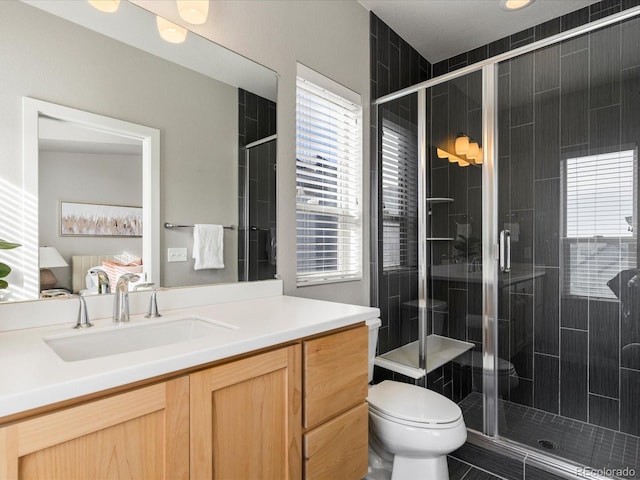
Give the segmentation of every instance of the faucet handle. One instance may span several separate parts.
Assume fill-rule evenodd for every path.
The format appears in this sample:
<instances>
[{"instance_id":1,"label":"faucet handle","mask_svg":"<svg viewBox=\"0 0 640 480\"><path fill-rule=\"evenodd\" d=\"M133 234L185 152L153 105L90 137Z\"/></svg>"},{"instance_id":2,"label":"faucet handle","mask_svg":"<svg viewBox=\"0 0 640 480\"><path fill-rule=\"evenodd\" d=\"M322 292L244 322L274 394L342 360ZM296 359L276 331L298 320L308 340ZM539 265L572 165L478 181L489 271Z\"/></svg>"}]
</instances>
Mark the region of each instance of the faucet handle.
<instances>
[{"instance_id":1,"label":"faucet handle","mask_svg":"<svg viewBox=\"0 0 640 480\"><path fill-rule=\"evenodd\" d=\"M73 329L82 329L92 327L93 325L89 320L87 307L85 299L83 295L78 296L80 302L77 322Z\"/></svg>"},{"instance_id":2,"label":"faucet handle","mask_svg":"<svg viewBox=\"0 0 640 480\"><path fill-rule=\"evenodd\" d=\"M163 316L158 312L157 299L157 295L158 289L154 289L151 294L149 306L147 314L146 313L145 318L157 318Z\"/></svg>"}]
</instances>

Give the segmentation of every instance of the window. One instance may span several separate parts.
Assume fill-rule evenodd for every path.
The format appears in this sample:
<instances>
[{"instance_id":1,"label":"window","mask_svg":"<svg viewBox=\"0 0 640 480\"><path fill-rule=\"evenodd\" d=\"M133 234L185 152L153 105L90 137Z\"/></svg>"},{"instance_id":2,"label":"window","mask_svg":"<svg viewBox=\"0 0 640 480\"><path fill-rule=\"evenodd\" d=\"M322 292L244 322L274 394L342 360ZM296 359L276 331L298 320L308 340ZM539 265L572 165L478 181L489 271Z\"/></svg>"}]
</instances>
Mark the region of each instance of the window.
<instances>
[{"instance_id":1,"label":"window","mask_svg":"<svg viewBox=\"0 0 640 480\"><path fill-rule=\"evenodd\" d=\"M634 229L634 220L637 225L637 162L635 150L625 151L571 158L564 161L565 237L563 248L564 266L564 293L570 295L606 298L617 298L606 283L620 272L637 266L637 233Z\"/></svg>"},{"instance_id":2,"label":"window","mask_svg":"<svg viewBox=\"0 0 640 480\"><path fill-rule=\"evenodd\" d=\"M417 266L417 244L415 240L417 233L417 180L418 176L417 167L417 134L393 121L385 117L382 122L382 157L381 166L383 226L383 269L387 271Z\"/></svg>"},{"instance_id":3,"label":"window","mask_svg":"<svg viewBox=\"0 0 640 480\"><path fill-rule=\"evenodd\" d=\"M361 190L362 166L362 110L360 96L301 65L298 65L296 112L296 163L297 285L303 285L360 279L362 275L362 223Z\"/></svg>"}]
</instances>

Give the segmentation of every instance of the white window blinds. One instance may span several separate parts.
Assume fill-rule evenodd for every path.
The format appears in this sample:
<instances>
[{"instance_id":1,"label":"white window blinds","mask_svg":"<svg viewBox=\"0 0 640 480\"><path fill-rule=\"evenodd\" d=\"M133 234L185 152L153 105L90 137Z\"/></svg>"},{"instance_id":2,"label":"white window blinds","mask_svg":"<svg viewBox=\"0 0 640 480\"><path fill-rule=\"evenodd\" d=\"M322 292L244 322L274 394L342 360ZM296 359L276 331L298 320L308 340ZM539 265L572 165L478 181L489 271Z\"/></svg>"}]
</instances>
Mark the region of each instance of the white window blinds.
<instances>
[{"instance_id":1,"label":"white window blinds","mask_svg":"<svg viewBox=\"0 0 640 480\"><path fill-rule=\"evenodd\" d=\"M413 267L417 264L417 244L415 240L417 233L417 134L386 118L382 121L382 199L383 221L383 269L388 270Z\"/></svg>"},{"instance_id":2,"label":"white window blinds","mask_svg":"<svg viewBox=\"0 0 640 480\"><path fill-rule=\"evenodd\" d=\"M616 298L606 283L622 271L637 267L637 229L632 228L636 219L637 161L633 150L566 159L564 172L565 232L563 255L565 265L563 283L565 294L604 298Z\"/></svg>"},{"instance_id":3,"label":"white window blinds","mask_svg":"<svg viewBox=\"0 0 640 480\"><path fill-rule=\"evenodd\" d=\"M361 185L362 169L361 106L301 77L297 77L296 121L296 175L297 195L296 208L297 230L297 285L304 285L358 279L362 278L362 228Z\"/></svg>"}]
</instances>

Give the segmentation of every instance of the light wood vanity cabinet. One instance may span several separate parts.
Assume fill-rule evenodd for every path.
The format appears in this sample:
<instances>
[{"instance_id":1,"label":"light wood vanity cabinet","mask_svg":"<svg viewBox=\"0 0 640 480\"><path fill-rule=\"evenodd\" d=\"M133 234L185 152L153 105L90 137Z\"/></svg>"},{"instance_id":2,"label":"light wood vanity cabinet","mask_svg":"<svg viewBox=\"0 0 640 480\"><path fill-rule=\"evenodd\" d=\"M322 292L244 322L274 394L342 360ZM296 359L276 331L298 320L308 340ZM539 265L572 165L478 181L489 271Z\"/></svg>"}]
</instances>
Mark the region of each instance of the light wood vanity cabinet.
<instances>
[{"instance_id":1,"label":"light wood vanity cabinet","mask_svg":"<svg viewBox=\"0 0 640 480\"><path fill-rule=\"evenodd\" d=\"M368 410L366 402L368 379L368 327L362 326L309 340L303 342L304 442L304 480L328 479L335 480L347 480L360 479L366 475L368 462Z\"/></svg>"},{"instance_id":2,"label":"light wood vanity cabinet","mask_svg":"<svg viewBox=\"0 0 640 480\"><path fill-rule=\"evenodd\" d=\"M170 380L117 393L0 426L0 478L10 480L51 478L68 480L89 478L199 480L209 479L352 480L363 478L367 471L367 326L361 326L283 346L180 376Z\"/></svg>"},{"instance_id":3,"label":"light wood vanity cabinet","mask_svg":"<svg viewBox=\"0 0 640 480\"><path fill-rule=\"evenodd\" d=\"M189 382L186 375L166 382L141 388L25 420L0 428L0 478L9 480L48 479L82 480L103 478L126 479L189 479Z\"/></svg>"},{"instance_id":4,"label":"light wood vanity cabinet","mask_svg":"<svg viewBox=\"0 0 640 480\"><path fill-rule=\"evenodd\" d=\"M191 435L191 478L195 480L214 479L284 479L295 480L301 478L301 422L300 345L295 345L218 366L190 375Z\"/></svg>"}]
</instances>

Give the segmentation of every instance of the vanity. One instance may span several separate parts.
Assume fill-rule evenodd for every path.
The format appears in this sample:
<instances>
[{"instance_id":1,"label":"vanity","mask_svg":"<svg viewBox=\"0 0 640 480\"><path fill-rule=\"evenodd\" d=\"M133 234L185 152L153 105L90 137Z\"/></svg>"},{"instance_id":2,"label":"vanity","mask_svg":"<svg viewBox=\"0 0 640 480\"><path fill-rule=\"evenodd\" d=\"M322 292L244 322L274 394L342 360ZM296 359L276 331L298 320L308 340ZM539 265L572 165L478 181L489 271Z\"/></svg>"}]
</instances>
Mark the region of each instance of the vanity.
<instances>
[{"instance_id":1,"label":"vanity","mask_svg":"<svg viewBox=\"0 0 640 480\"><path fill-rule=\"evenodd\" d=\"M117 326L108 317L93 321L95 327L81 331L72 330L75 316L66 316L63 325L47 317L39 327L0 332L0 346L5 360L0 367L0 478L9 478L147 478L196 479L209 478L362 478L367 472L367 364L368 330L363 321L380 316L378 309L284 296L281 281L272 281L166 290L158 294L162 318L147 320L143 315L148 292L132 294L132 317L129 325ZM158 346L111 355L97 352L103 356L75 359L53 348L54 340L125 331L137 336L136 329L179 322L187 318L211 324L214 332ZM37 313L38 303L75 313L76 300L22 303L22 314ZM100 296L89 299L89 310L101 311Z\"/></svg>"}]
</instances>

